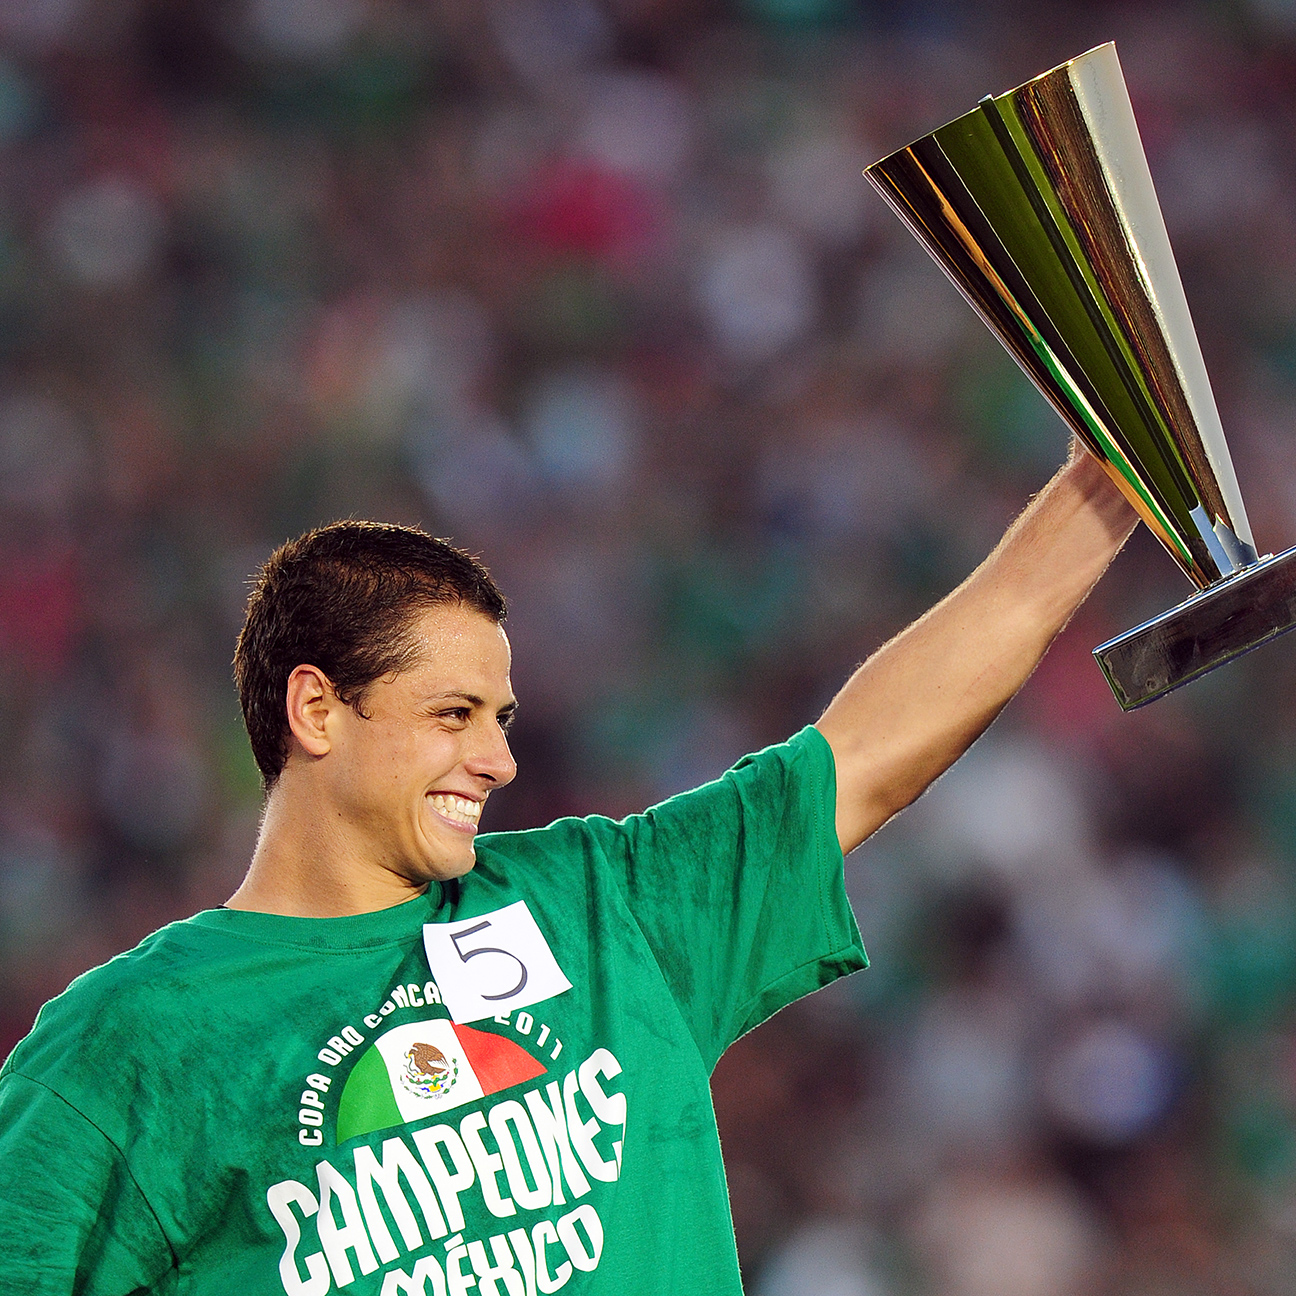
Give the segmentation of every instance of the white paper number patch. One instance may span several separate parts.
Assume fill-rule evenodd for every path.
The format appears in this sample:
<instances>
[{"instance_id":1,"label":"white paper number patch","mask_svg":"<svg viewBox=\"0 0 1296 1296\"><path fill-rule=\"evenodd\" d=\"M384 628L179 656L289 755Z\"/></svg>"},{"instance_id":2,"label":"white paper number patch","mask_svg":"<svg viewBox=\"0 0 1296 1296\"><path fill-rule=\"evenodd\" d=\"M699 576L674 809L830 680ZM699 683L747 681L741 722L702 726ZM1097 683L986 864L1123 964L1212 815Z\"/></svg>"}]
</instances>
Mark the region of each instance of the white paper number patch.
<instances>
[{"instance_id":1,"label":"white paper number patch","mask_svg":"<svg viewBox=\"0 0 1296 1296\"><path fill-rule=\"evenodd\" d=\"M424 924L424 942L429 964L453 1021L466 1023L501 1014L551 998L573 988L558 964L525 901L518 901L495 911L457 922Z\"/></svg>"}]
</instances>

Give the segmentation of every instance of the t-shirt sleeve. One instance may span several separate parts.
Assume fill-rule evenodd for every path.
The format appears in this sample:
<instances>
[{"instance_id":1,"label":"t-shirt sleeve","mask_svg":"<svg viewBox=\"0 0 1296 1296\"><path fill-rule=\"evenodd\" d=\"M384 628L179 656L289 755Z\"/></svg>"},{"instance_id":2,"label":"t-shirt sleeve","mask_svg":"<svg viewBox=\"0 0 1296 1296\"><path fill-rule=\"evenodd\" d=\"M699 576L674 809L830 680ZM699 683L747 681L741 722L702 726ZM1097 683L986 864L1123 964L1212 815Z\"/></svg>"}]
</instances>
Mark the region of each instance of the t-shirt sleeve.
<instances>
[{"instance_id":1,"label":"t-shirt sleeve","mask_svg":"<svg viewBox=\"0 0 1296 1296\"><path fill-rule=\"evenodd\" d=\"M591 821L635 917L710 1067L730 1043L792 1001L868 963L845 891L842 855L835 828L835 769L831 748L818 730L810 726L790 740L744 759L723 777L619 823Z\"/></svg>"},{"instance_id":2,"label":"t-shirt sleeve","mask_svg":"<svg viewBox=\"0 0 1296 1296\"><path fill-rule=\"evenodd\" d=\"M5 1296L123 1296L150 1286L173 1265L168 1242L119 1151L95 1125L46 1085L15 1072L0 1075L0 1257L0 1292Z\"/></svg>"}]
</instances>

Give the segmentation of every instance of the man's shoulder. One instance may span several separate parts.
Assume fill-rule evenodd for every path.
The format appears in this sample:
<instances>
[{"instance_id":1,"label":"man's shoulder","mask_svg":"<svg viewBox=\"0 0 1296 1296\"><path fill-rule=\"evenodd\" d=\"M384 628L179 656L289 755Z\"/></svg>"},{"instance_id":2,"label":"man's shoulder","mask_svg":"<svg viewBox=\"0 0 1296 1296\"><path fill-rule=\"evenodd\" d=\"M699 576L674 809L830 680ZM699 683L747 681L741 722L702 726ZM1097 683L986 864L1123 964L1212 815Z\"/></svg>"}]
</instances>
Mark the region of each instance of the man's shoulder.
<instances>
[{"instance_id":1,"label":"man's shoulder","mask_svg":"<svg viewBox=\"0 0 1296 1296\"><path fill-rule=\"evenodd\" d=\"M75 978L63 992L43 1005L31 1032L15 1048L0 1072L0 1076L17 1070L37 1080L52 1067L65 1067L69 1047L83 1047L96 1039L111 1050L113 1040L135 1033L146 1040L165 1017L177 1011L180 997L176 991L192 978L209 974L220 936L201 924L201 914L160 928L132 948Z\"/></svg>"},{"instance_id":2,"label":"man's shoulder","mask_svg":"<svg viewBox=\"0 0 1296 1296\"><path fill-rule=\"evenodd\" d=\"M578 853L586 849L589 842L595 838L605 825L614 825L614 821L603 815L579 816L563 816L543 826L490 832L481 835L476 842L478 852L485 851L507 856L566 854Z\"/></svg>"},{"instance_id":3,"label":"man's shoulder","mask_svg":"<svg viewBox=\"0 0 1296 1296\"><path fill-rule=\"evenodd\" d=\"M493 878L500 887L526 894L536 888L549 895L567 888L585 890L595 876L605 871L608 865L633 849L638 823L646 818L644 812L616 819L600 814L560 817L541 827L485 833L476 842L477 862L473 872L479 878Z\"/></svg>"},{"instance_id":4,"label":"man's shoulder","mask_svg":"<svg viewBox=\"0 0 1296 1296\"><path fill-rule=\"evenodd\" d=\"M728 803L747 797L760 782L769 783L771 791L783 788L795 768L814 785L831 785L834 767L831 748L815 726L808 725L788 739L747 754L719 776L698 785L671 794L644 809L616 818L599 813L559 818L542 827L489 833L478 839L479 849L507 856L579 856L604 850L616 839L632 842L664 815L686 819L691 816L704 822L714 815L717 803Z\"/></svg>"}]
</instances>

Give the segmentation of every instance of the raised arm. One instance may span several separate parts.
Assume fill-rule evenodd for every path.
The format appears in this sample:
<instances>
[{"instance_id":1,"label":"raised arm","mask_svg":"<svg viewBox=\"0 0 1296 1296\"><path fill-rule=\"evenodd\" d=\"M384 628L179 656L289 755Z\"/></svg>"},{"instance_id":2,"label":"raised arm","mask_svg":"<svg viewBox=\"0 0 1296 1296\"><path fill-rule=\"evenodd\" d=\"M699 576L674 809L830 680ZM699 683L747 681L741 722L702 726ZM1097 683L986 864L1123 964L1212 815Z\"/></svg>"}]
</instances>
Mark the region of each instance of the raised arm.
<instances>
[{"instance_id":1,"label":"raised arm","mask_svg":"<svg viewBox=\"0 0 1296 1296\"><path fill-rule=\"evenodd\" d=\"M1031 502L986 560L952 593L870 657L850 678L816 724L833 749L838 770L837 828L843 851L849 851L921 794L982 733L1021 686L1128 537L1137 518L1093 456L1074 445L1067 463Z\"/></svg>"}]
</instances>

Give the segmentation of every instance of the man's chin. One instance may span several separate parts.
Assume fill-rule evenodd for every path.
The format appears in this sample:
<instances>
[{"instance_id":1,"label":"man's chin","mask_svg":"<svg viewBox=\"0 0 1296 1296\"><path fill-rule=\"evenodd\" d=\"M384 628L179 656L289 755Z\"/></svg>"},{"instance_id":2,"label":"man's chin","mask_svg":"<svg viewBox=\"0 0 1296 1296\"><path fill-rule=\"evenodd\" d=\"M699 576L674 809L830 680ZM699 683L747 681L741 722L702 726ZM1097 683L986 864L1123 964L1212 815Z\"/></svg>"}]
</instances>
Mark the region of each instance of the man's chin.
<instances>
[{"instance_id":1,"label":"man's chin","mask_svg":"<svg viewBox=\"0 0 1296 1296\"><path fill-rule=\"evenodd\" d=\"M440 875L438 880L447 881L465 876L472 871L476 863L475 855L466 861L450 867Z\"/></svg>"},{"instance_id":2,"label":"man's chin","mask_svg":"<svg viewBox=\"0 0 1296 1296\"><path fill-rule=\"evenodd\" d=\"M425 882L453 880L465 876L475 867L476 861L475 851L470 848L467 852L457 852L453 855L432 861L426 861L419 871L421 881Z\"/></svg>"}]
</instances>

